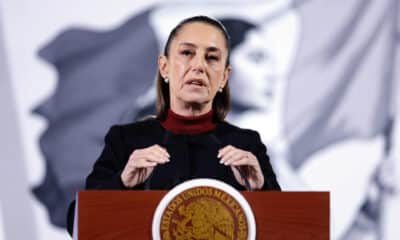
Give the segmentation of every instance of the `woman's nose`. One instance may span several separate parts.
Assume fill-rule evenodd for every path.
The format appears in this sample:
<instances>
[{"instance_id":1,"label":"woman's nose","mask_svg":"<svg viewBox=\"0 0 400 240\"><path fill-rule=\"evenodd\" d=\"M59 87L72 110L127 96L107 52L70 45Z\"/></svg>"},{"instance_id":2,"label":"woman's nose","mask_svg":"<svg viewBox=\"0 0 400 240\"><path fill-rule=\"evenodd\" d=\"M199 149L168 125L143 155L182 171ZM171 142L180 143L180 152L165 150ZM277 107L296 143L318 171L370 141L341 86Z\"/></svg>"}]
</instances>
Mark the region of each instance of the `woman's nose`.
<instances>
[{"instance_id":1,"label":"woman's nose","mask_svg":"<svg viewBox=\"0 0 400 240\"><path fill-rule=\"evenodd\" d=\"M199 73L204 73L205 69L205 63L203 58L199 56L195 56L192 60L192 70Z\"/></svg>"}]
</instances>

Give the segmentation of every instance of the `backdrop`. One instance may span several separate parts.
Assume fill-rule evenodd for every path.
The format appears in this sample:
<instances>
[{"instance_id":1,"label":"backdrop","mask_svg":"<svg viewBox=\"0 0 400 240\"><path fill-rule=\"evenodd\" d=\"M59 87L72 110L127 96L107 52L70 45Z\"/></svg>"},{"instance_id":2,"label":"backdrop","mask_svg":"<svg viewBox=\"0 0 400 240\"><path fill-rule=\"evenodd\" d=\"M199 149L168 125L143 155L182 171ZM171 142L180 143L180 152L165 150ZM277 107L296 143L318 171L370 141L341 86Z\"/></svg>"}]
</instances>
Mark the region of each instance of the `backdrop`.
<instances>
[{"instance_id":1,"label":"backdrop","mask_svg":"<svg viewBox=\"0 0 400 240\"><path fill-rule=\"evenodd\" d=\"M102 148L105 134L112 124L131 122L138 118L154 113L156 60L172 27L185 17L201 14L214 16L223 22L232 37L232 75L229 80L232 94L232 109L227 120L239 126L258 130L266 145L279 181L284 191L331 191L331 239L399 239L400 231L394 224L400 222L399 171L400 157L399 104L399 0L342 0L338 1L310 0L241 1L237 0L193 1L121 1L110 3L95 1L5 0L0 2L0 110L1 154L0 239L69 239L65 231L66 209L76 192L83 187L85 179Z\"/></svg>"}]
</instances>

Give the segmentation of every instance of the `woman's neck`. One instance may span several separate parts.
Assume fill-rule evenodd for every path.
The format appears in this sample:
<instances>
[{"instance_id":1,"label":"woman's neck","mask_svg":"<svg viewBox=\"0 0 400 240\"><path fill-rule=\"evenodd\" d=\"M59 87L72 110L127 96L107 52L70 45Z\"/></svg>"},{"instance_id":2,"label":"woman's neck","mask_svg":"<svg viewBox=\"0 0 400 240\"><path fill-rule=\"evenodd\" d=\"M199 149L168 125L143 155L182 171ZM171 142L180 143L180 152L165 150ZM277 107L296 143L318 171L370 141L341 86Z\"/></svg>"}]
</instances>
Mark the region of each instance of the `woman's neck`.
<instances>
[{"instance_id":1,"label":"woman's neck","mask_svg":"<svg viewBox=\"0 0 400 240\"><path fill-rule=\"evenodd\" d=\"M174 112L173 110L169 109L167 113L167 116L165 120L160 123L166 129L173 133L178 134L199 134L211 131L217 126L213 121L213 111L211 110L205 114L192 116L184 116Z\"/></svg>"},{"instance_id":2,"label":"woman's neck","mask_svg":"<svg viewBox=\"0 0 400 240\"><path fill-rule=\"evenodd\" d=\"M174 104L172 102L170 107L173 112L179 115L184 116L191 117L203 115L210 112L212 108L211 105L212 104L204 104L190 103Z\"/></svg>"}]
</instances>

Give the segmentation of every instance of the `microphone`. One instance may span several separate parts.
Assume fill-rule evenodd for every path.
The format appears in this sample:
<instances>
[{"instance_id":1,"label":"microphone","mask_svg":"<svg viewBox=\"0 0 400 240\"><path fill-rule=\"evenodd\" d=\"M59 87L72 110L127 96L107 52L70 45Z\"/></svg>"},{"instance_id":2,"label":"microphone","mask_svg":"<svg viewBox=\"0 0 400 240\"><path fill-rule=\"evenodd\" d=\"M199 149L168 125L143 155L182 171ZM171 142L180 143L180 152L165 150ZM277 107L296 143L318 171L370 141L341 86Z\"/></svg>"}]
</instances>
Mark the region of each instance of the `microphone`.
<instances>
[{"instance_id":1,"label":"microphone","mask_svg":"<svg viewBox=\"0 0 400 240\"><path fill-rule=\"evenodd\" d=\"M241 178L243 179L245 185L245 189L248 191L253 191L247 177L248 175L248 173L240 166L233 166L239 173ZM146 190L150 190L151 188L152 177L153 177L155 170L156 172L157 167L154 167L153 171L152 172L149 176L147 180L145 182L144 189ZM218 148L222 148L223 146L221 141L212 133L209 135L214 142L218 145ZM163 147L166 147L167 142L170 137L170 133L167 131L165 131L165 132L162 144Z\"/></svg>"},{"instance_id":2,"label":"microphone","mask_svg":"<svg viewBox=\"0 0 400 240\"><path fill-rule=\"evenodd\" d=\"M149 176L148 178L145 182L145 184L144 189L146 190L150 190L151 188L151 183L153 175L157 168L157 166L155 166L152 172ZM166 130L163 138L162 145L162 146L166 148L166 145L168 141L169 136L170 138L170 133L167 131Z\"/></svg>"}]
</instances>

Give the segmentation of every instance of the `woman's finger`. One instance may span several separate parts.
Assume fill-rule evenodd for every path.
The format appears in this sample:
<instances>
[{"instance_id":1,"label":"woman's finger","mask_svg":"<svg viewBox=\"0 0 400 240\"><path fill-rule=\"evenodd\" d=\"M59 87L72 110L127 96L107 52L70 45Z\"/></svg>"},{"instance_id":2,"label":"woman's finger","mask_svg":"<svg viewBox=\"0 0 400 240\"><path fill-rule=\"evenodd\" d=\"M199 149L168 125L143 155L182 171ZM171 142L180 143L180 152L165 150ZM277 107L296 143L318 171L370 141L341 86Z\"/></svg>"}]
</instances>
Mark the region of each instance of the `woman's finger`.
<instances>
[{"instance_id":1,"label":"woman's finger","mask_svg":"<svg viewBox=\"0 0 400 240\"><path fill-rule=\"evenodd\" d=\"M223 161L225 160L234 154L235 154L235 153L238 149L230 145L227 146L219 150L219 153L217 157L221 159L221 162L225 162Z\"/></svg>"},{"instance_id":2,"label":"woman's finger","mask_svg":"<svg viewBox=\"0 0 400 240\"><path fill-rule=\"evenodd\" d=\"M228 152L233 150L236 148L231 145L228 145L224 147L219 150L218 155L217 157L220 158Z\"/></svg>"},{"instance_id":3,"label":"woman's finger","mask_svg":"<svg viewBox=\"0 0 400 240\"><path fill-rule=\"evenodd\" d=\"M164 157L164 156L156 152L152 151L148 151L144 156L144 157L146 160L158 163L165 163L169 161L169 159Z\"/></svg>"},{"instance_id":4,"label":"woman's finger","mask_svg":"<svg viewBox=\"0 0 400 240\"><path fill-rule=\"evenodd\" d=\"M227 152L222 158L221 160L222 164L226 165L230 165L232 163L241 159L247 158L246 157L246 153L242 151L238 150L234 150L234 151Z\"/></svg>"},{"instance_id":5,"label":"woman's finger","mask_svg":"<svg viewBox=\"0 0 400 240\"><path fill-rule=\"evenodd\" d=\"M165 158L169 158L170 156L167 150L164 148L156 144L156 145L151 146L149 149L150 150L154 151L161 155Z\"/></svg>"},{"instance_id":6,"label":"woman's finger","mask_svg":"<svg viewBox=\"0 0 400 240\"><path fill-rule=\"evenodd\" d=\"M169 154L163 149L159 146L155 145L152 146L144 149L140 149L133 151L133 152L130 156L128 162L133 162L140 161L140 159L144 159L150 161L160 163L164 163L169 161ZM140 163L138 164L133 164L137 166L141 165Z\"/></svg>"},{"instance_id":7,"label":"woman's finger","mask_svg":"<svg viewBox=\"0 0 400 240\"><path fill-rule=\"evenodd\" d=\"M250 158L244 157L241 158L235 161L233 161L230 163L229 164L229 165L236 166L252 166L251 164L251 160L248 159Z\"/></svg>"}]
</instances>

